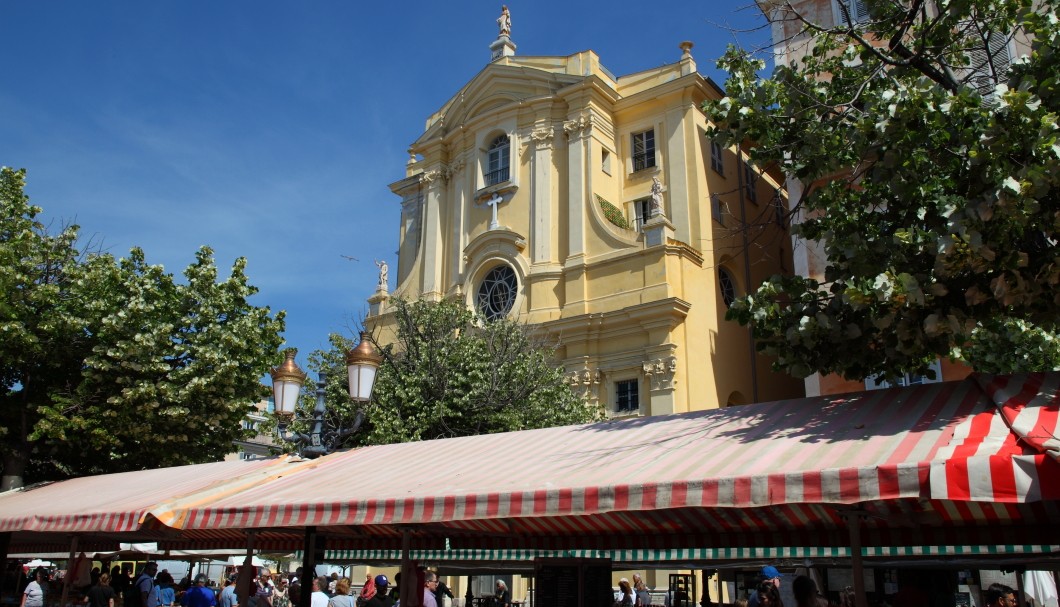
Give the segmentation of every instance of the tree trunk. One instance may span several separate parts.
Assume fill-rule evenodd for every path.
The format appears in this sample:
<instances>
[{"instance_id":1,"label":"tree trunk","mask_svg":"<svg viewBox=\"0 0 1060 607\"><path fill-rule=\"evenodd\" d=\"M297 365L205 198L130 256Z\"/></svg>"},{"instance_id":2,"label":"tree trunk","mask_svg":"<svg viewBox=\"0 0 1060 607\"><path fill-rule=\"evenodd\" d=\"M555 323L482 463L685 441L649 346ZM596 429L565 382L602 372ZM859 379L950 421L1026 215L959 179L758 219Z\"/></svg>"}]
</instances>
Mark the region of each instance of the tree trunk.
<instances>
[{"instance_id":1,"label":"tree trunk","mask_svg":"<svg viewBox=\"0 0 1060 607\"><path fill-rule=\"evenodd\" d=\"M16 453L10 453L3 456L3 471L0 477L0 491L8 491L8 490L22 487L24 483L24 474L28 461L28 451L21 450Z\"/></svg>"}]
</instances>

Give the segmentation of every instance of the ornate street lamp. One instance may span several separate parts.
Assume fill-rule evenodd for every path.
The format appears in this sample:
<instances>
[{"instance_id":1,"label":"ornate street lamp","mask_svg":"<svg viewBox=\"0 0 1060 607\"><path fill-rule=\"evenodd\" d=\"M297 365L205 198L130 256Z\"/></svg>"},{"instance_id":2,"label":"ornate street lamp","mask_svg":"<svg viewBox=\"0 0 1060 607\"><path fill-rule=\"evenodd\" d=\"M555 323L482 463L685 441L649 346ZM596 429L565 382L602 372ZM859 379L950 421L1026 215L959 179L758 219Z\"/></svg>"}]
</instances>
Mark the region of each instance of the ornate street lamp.
<instances>
[{"instance_id":1,"label":"ornate street lamp","mask_svg":"<svg viewBox=\"0 0 1060 607\"><path fill-rule=\"evenodd\" d=\"M309 433L295 432L288 434L287 430L294 416L298 399L307 376L297 365L294 360L297 350L287 350L285 362L271 371L278 431L281 439L297 445L299 454L304 457L313 458L331 453L343 439L359 430L364 418L363 409L358 409L351 428L325 428L325 373L321 371L317 384L315 405ZM361 405L370 399L377 369L381 361L381 357L370 344L367 331L360 334L360 343L346 354L350 398Z\"/></svg>"}]
</instances>

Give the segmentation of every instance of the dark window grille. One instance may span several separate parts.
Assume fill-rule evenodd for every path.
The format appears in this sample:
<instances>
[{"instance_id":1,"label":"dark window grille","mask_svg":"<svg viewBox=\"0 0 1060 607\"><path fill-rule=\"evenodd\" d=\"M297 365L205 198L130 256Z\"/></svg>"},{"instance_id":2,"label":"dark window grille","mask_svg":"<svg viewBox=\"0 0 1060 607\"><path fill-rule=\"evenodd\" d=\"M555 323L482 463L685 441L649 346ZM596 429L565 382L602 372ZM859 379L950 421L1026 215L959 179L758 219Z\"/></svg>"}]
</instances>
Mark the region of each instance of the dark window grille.
<instances>
[{"instance_id":1,"label":"dark window grille","mask_svg":"<svg viewBox=\"0 0 1060 607\"><path fill-rule=\"evenodd\" d=\"M492 269L485 277L479 287L476 300L478 310L487 320L491 321L503 318L508 315L513 308L518 291L518 281L513 269L506 265L501 265Z\"/></svg>"},{"instance_id":2,"label":"dark window grille","mask_svg":"<svg viewBox=\"0 0 1060 607\"><path fill-rule=\"evenodd\" d=\"M615 409L617 413L629 413L639 411L639 381L635 379L631 380L621 381L615 382L616 394L616 402Z\"/></svg>"},{"instance_id":3,"label":"dark window grille","mask_svg":"<svg viewBox=\"0 0 1060 607\"><path fill-rule=\"evenodd\" d=\"M724 268L719 268L719 284L723 301L728 309L737 298L735 282L730 272Z\"/></svg>"},{"instance_id":4,"label":"dark window grille","mask_svg":"<svg viewBox=\"0 0 1060 607\"><path fill-rule=\"evenodd\" d=\"M656 166L655 165L655 142L653 129L639 133L632 134L633 162L633 170L638 171Z\"/></svg>"}]
</instances>

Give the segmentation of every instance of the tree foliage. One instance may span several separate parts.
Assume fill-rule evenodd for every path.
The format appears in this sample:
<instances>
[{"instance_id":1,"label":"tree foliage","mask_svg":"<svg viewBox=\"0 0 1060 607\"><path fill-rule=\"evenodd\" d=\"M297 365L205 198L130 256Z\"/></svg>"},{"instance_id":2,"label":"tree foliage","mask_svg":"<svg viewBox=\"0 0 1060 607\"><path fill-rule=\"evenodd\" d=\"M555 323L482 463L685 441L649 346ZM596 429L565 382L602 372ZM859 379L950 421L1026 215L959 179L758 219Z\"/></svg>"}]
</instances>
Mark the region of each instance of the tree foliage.
<instances>
[{"instance_id":1,"label":"tree foliage","mask_svg":"<svg viewBox=\"0 0 1060 607\"><path fill-rule=\"evenodd\" d=\"M872 18L860 24L831 26L813 23L782 1L773 15L802 28L791 43L810 42L814 50L799 64L779 65L767 80L756 76L763 63L733 48L719 63L729 72L725 98L705 104L704 110L719 127L712 135L723 143L754 141L753 158L760 164L774 163L806 187L791 205L803 220L793 228L800 239L820 242L828 262L822 281L800 276L774 277L731 307L729 318L751 325L759 347L777 356L777 366L797 376L833 371L851 379L924 370L931 359L948 355L983 370L1007 371L1055 368L1060 357L1056 339L1060 273L1057 243L1060 144L1057 117L1060 106L1060 33L1054 0L867 0ZM1034 50L1005 70L1001 56L1014 34L1030 36Z\"/></svg>"},{"instance_id":2,"label":"tree foliage","mask_svg":"<svg viewBox=\"0 0 1060 607\"><path fill-rule=\"evenodd\" d=\"M250 404L265 396L260 377L276 359L284 317L248 303L257 289L247 283L244 258L236 260L228 277L219 280L210 248L201 248L179 282L160 266L148 264L140 248L121 259L79 247L77 226L71 224L52 234L38 217L42 211L24 195L24 171L0 170L0 310L0 425L5 484L18 486L24 473L32 480L218 460L232 450L232 441L243 436L242 423Z\"/></svg>"},{"instance_id":3,"label":"tree foliage","mask_svg":"<svg viewBox=\"0 0 1060 607\"><path fill-rule=\"evenodd\" d=\"M434 302L393 299L397 338L393 344L375 344L383 356L362 430L348 439L350 445L383 444L492 433L580 423L597 420L602 414L573 393L553 361L551 349L536 340L531 328L511 320L483 321L463 305L452 301ZM309 367L327 370L326 400L332 424L350 426L355 408L348 396L344 355L354 344L341 336L332 335L330 350L313 353ZM301 404L300 418L308 417L312 409L312 398L308 394Z\"/></svg>"}]
</instances>

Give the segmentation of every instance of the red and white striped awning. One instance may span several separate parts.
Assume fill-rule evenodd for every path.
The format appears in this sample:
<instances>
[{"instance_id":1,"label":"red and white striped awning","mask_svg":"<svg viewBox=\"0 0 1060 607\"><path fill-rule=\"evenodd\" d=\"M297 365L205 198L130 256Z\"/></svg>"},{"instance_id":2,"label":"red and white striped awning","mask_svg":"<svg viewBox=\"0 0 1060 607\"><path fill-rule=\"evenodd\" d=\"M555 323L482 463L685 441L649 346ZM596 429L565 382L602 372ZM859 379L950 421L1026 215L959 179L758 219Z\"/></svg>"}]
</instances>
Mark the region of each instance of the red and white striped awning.
<instances>
[{"instance_id":1,"label":"red and white striped awning","mask_svg":"<svg viewBox=\"0 0 1060 607\"><path fill-rule=\"evenodd\" d=\"M809 531L812 537L842 527L842 511L856 508L880 518L868 528L882 542L918 518L929 535L934 527L995 523L1033 526L1046 524L1060 498L1060 473L1055 446L1060 373L972 379L966 381L745 406L687 414L622 420L595 424L362 448L323 458L305 470L196 507L165 509L157 514L169 524L189 532L258 527L356 527L358 535L394 535L394 526L426 526L432 534L541 539L541 543L630 535L664 537L700 533L712 538Z\"/></svg>"},{"instance_id":2,"label":"red and white striped awning","mask_svg":"<svg viewBox=\"0 0 1060 607\"><path fill-rule=\"evenodd\" d=\"M0 498L0 531L64 531L173 529L165 541L175 549L244 544L246 530L257 530L255 545L279 549L300 548L299 530L312 525L328 535L328 548L394 549L405 531L413 531L415 548L480 548L593 549L752 546L845 546L847 519L858 518L864 546L1000 544L1059 544L1060 477L1057 446L1060 373L1001 377L973 377L964 381L735 407L686 414L619 420L595 424L361 448L301 463L278 459L228 469L216 464L77 479ZM149 496L122 491L84 502L68 496L103 493L131 484L128 475L150 475Z\"/></svg>"},{"instance_id":3,"label":"red and white striped awning","mask_svg":"<svg viewBox=\"0 0 1060 607\"><path fill-rule=\"evenodd\" d=\"M282 458L268 460L232 461L164 468L78 478L13 490L0 494L0 532L16 533L15 548L35 551L61 548L69 545L72 533L89 539L80 543L82 550L117 551L119 542L173 538L177 534L147 514L161 503L196 503L205 495L215 498L242 490L247 486L289 473L305 463Z\"/></svg>"}]
</instances>

